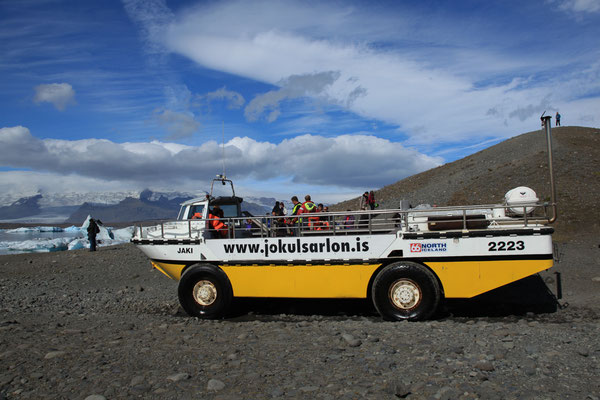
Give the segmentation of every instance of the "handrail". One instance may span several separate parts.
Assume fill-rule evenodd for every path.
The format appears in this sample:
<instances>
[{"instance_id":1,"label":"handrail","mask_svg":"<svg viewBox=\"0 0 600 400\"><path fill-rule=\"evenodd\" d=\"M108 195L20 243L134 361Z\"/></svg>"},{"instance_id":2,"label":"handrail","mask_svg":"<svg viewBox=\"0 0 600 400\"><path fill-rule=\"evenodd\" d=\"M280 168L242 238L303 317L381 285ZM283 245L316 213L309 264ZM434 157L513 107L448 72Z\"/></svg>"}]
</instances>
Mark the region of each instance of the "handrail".
<instances>
[{"instance_id":1,"label":"handrail","mask_svg":"<svg viewBox=\"0 0 600 400\"><path fill-rule=\"evenodd\" d=\"M547 224L551 219L548 215L548 203L529 203L516 206L503 205L453 206L403 210L398 209L334 212L307 214L300 223L300 217L282 216L236 217L221 219L227 227L227 238L307 236L324 235L342 235L362 232L370 234L399 232L440 231L484 229L489 226L498 227L526 227L537 224ZM142 239L150 238L165 239L186 237L190 239L203 237L207 238L216 237L210 227L210 219L194 220L163 221L156 225L143 227L141 223L135 227L135 237ZM318 220L308 220L308 216L321 218ZM512 210L523 210L517 216Z\"/></svg>"}]
</instances>

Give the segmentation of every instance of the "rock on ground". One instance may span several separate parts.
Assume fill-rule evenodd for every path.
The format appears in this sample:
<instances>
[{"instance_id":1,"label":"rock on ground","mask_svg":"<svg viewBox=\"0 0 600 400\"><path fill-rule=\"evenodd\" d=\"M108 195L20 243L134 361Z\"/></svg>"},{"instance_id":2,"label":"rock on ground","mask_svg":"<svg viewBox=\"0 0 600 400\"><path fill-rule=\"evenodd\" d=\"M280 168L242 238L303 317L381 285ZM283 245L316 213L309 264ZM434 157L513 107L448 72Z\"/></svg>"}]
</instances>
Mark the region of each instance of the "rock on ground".
<instances>
[{"instance_id":1,"label":"rock on ground","mask_svg":"<svg viewBox=\"0 0 600 400\"><path fill-rule=\"evenodd\" d=\"M0 256L0 399L32 399L209 398L424 399L589 399L600 398L600 332L597 272L598 247L587 243L564 244L564 258L556 268L563 273L566 308L553 310L525 303L525 291L518 285L515 298L503 294L499 299L484 298L451 303L430 322L384 322L366 301L281 300L275 299L236 301L237 313L227 320L206 321L188 317L179 309L176 284L151 267L146 257L130 244L106 248L92 254L86 251ZM556 277L550 271L542 278L551 283Z\"/></svg>"}]
</instances>

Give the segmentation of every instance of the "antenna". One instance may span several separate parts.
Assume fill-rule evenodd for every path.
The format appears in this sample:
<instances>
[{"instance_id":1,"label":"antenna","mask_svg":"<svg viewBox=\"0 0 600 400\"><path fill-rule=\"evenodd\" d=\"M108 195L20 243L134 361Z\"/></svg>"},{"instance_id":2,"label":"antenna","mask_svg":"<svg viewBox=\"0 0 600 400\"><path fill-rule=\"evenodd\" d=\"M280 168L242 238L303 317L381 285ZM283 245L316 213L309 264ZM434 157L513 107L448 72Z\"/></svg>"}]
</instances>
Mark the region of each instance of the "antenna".
<instances>
[{"instance_id":1,"label":"antenna","mask_svg":"<svg viewBox=\"0 0 600 400\"><path fill-rule=\"evenodd\" d=\"M222 158L223 168L223 172L222 176L225 178L226 177L225 170L225 145L224 140L225 142L224 129L224 121L222 121Z\"/></svg>"}]
</instances>

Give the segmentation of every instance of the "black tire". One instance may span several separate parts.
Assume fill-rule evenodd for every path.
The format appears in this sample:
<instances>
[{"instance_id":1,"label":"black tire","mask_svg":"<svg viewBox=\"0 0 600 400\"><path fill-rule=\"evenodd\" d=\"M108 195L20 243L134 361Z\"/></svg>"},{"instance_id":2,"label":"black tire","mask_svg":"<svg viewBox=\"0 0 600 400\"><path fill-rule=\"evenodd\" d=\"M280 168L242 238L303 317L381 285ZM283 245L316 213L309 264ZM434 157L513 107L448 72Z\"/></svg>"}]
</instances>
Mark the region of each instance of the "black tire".
<instances>
[{"instance_id":1,"label":"black tire","mask_svg":"<svg viewBox=\"0 0 600 400\"><path fill-rule=\"evenodd\" d=\"M179 301L184 310L191 316L207 319L211 319L220 318L226 315L233 298L233 293L231 285L225 273L220 269L212 265L204 264L198 264L187 269L179 281L178 292Z\"/></svg>"},{"instance_id":2,"label":"black tire","mask_svg":"<svg viewBox=\"0 0 600 400\"><path fill-rule=\"evenodd\" d=\"M372 289L372 300L375 307L385 320L407 320L414 321L427 319L435 312L440 302L441 293L439 284L433 273L424 266L413 262L405 261L391 264L383 268L374 279Z\"/></svg>"}]
</instances>

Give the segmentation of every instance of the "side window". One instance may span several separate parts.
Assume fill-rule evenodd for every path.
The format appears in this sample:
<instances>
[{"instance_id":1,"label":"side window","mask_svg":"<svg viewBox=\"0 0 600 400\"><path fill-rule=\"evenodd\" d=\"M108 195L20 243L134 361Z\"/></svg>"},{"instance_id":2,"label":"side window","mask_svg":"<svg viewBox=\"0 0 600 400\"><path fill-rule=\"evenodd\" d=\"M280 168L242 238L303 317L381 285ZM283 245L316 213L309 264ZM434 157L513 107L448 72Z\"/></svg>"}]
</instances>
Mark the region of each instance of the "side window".
<instances>
[{"instance_id":1,"label":"side window","mask_svg":"<svg viewBox=\"0 0 600 400\"><path fill-rule=\"evenodd\" d=\"M188 214L188 218L186 219L201 219L203 213L204 207L205 206L201 205L190 206L190 210Z\"/></svg>"}]
</instances>

